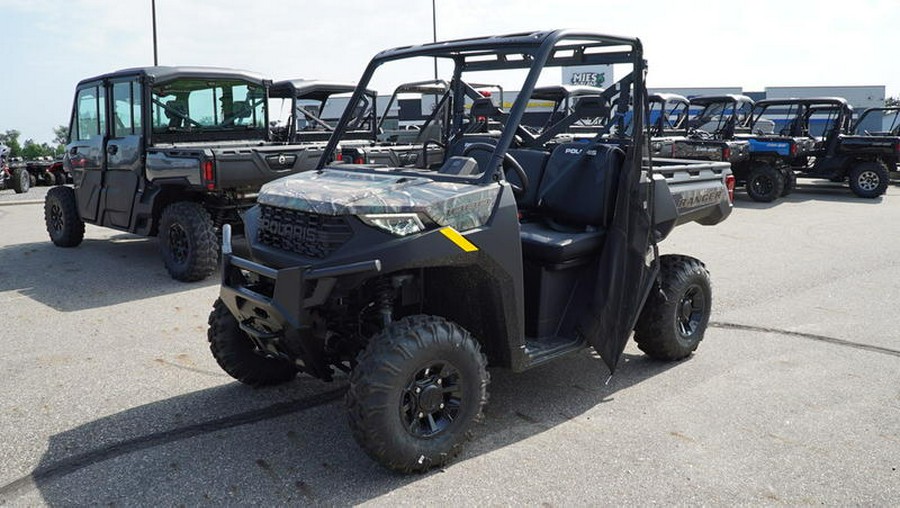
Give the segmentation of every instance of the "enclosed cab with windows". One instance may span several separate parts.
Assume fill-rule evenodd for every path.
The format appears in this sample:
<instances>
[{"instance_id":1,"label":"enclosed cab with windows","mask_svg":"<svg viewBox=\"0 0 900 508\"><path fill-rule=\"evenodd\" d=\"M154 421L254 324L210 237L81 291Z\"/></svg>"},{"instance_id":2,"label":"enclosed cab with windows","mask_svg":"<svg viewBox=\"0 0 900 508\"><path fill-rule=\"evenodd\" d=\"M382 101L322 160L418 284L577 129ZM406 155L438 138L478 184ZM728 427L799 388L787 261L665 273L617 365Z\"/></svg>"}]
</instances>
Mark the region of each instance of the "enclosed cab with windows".
<instances>
[{"instance_id":1,"label":"enclosed cab with windows","mask_svg":"<svg viewBox=\"0 0 900 508\"><path fill-rule=\"evenodd\" d=\"M85 222L146 236L158 235L165 265L174 279L188 281L203 279L215 270L218 257L218 236L223 223L240 227L239 211L252 205L262 183L311 167L302 163L303 146L270 140L268 94L271 82L254 73L230 69L195 67L148 67L123 70L84 80L77 85L63 165L73 179L73 188L59 187L50 190L45 205L46 226L54 244L68 248L81 244Z\"/></svg>"}]
</instances>

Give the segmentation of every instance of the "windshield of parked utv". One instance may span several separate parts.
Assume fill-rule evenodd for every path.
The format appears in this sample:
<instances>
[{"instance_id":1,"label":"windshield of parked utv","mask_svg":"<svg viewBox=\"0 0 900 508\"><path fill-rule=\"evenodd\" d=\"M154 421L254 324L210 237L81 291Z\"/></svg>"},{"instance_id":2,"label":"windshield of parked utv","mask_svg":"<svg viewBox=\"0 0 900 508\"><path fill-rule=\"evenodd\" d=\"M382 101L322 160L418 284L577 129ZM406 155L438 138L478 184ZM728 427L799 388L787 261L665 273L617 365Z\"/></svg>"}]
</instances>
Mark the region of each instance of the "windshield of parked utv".
<instances>
[{"instance_id":1,"label":"windshield of parked utv","mask_svg":"<svg viewBox=\"0 0 900 508\"><path fill-rule=\"evenodd\" d=\"M263 86L239 80L193 79L181 79L157 85L151 88L152 127L154 138L161 141L213 140L228 139L255 139L265 137L267 113L266 92Z\"/></svg>"},{"instance_id":2,"label":"windshield of parked utv","mask_svg":"<svg viewBox=\"0 0 900 508\"><path fill-rule=\"evenodd\" d=\"M360 81L360 86L382 90L396 89L404 83L434 81L434 71L449 86L445 94L426 93L398 95L388 109L386 101L379 103L380 134L376 142L364 145L348 136L347 125L339 126L329 145L334 154L327 153L320 163L330 160L354 167L344 169L384 171L486 181L500 169L509 177L518 158L526 160L525 165L538 164L551 155L555 148L566 143L589 143L607 140L620 146L631 142L633 134L625 129L633 110L633 67L628 50L620 46L592 41L564 40L542 48L550 55L545 66L532 63L539 57L538 46L509 45L462 47L456 52L453 44L435 47L432 53L424 54L428 49L404 49L399 53L409 53L408 57L387 58L374 62ZM561 67L590 65L606 60L619 80L577 97L554 97L535 90L561 87ZM503 90L502 94L486 89L485 82ZM354 100L358 100L360 91L358 87ZM344 121L353 117L345 113Z\"/></svg>"}]
</instances>

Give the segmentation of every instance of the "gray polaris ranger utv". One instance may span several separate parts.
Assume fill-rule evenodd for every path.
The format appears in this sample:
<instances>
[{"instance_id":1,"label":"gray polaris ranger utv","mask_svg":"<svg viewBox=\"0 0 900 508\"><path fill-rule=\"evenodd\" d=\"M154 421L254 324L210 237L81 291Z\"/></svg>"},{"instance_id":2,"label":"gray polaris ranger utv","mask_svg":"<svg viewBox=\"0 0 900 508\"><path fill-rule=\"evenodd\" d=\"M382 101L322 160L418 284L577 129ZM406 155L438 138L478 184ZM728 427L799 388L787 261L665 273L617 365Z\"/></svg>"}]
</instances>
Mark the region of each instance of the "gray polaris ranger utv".
<instances>
[{"instance_id":1,"label":"gray polaris ranger utv","mask_svg":"<svg viewBox=\"0 0 900 508\"><path fill-rule=\"evenodd\" d=\"M348 413L353 436L370 456L391 469L410 472L444 464L458 452L487 399L488 364L521 371L593 345L613 370L632 331L641 350L658 359L677 360L692 354L704 335L713 301L708 273L701 261L683 255L657 256L656 245L677 225L693 221L712 226L730 215L733 182L727 162L644 159L646 99L642 47L638 39L562 30L458 40L382 51L369 64L316 169L268 183L244 218L250 259L233 254L229 228L225 227L221 294L210 316L208 337L213 355L225 371L242 382L255 386L287 382L300 372L330 381L335 371L349 372ZM430 73L434 57L451 75L450 117L439 137L446 154L443 161L426 165L423 157L399 167L376 164L326 164L352 118L350 112L376 73L408 71L419 61L421 74ZM584 142L562 142L551 125L539 137L521 128L521 120L542 70L556 76L561 65L623 64L631 69L625 77L591 97L584 97L559 121L572 126L574 117L610 119ZM519 94L508 113L489 101L466 102L470 73L527 69ZM629 115L634 116L633 130L611 129Z\"/></svg>"}]
</instances>

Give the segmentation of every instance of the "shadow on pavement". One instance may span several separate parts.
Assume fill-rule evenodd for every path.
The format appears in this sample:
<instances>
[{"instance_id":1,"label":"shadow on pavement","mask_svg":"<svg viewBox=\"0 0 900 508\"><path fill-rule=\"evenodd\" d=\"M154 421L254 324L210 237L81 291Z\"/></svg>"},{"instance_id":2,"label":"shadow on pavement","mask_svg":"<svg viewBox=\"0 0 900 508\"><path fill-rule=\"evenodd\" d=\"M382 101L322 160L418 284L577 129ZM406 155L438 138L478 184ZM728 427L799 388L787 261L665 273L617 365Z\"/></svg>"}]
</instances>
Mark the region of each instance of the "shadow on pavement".
<instances>
[{"instance_id":1,"label":"shadow on pavement","mask_svg":"<svg viewBox=\"0 0 900 508\"><path fill-rule=\"evenodd\" d=\"M328 384L302 377L287 385L256 390L234 382L123 411L50 437L46 452L31 474L17 480L9 477L0 480L0 505L37 492L48 505L116 504L137 505L257 504L270 505L290 503L353 504L376 498L399 488L443 473L438 469L423 475L402 475L391 472L372 462L351 438L342 403L345 381ZM613 401L617 392L679 365L625 354L615 377L605 386L608 371L596 355L584 352L522 374L494 369L484 421L475 427L474 438L449 468L541 433L577 417L600 404Z\"/></svg>"},{"instance_id":2,"label":"shadow on pavement","mask_svg":"<svg viewBox=\"0 0 900 508\"><path fill-rule=\"evenodd\" d=\"M171 279L161 260L156 239L120 234L107 239L85 239L80 246L73 248L58 248L49 241L13 245L0 249L0 292L13 291L60 311L69 312L108 306L218 284L217 275L197 283L184 283Z\"/></svg>"},{"instance_id":3,"label":"shadow on pavement","mask_svg":"<svg viewBox=\"0 0 900 508\"><path fill-rule=\"evenodd\" d=\"M797 189L788 196L779 198L772 202L755 202L740 188L735 194L735 206L739 208L758 209L769 209L778 206L783 203L799 203L811 201L836 202L864 205L877 205L883 202L884 196L872 199L859 197L852 193L846 184L823 181L805 181L800 178Z\"/></svg>"}]
</instances>

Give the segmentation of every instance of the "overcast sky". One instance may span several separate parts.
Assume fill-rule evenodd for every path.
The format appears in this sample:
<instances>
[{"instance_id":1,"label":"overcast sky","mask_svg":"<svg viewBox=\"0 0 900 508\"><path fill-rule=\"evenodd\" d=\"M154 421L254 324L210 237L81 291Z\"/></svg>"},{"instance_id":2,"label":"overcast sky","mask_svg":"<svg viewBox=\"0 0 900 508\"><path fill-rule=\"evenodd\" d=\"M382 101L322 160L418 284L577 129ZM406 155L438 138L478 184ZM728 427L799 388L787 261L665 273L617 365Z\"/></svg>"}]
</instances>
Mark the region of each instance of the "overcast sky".
<instances>
[{"instance_id":1,"label":"overcast sky","mask_svg":"<svg viewBox=\"0 0 900 508\"><path fill-rule=\"evenodd\" d=\"M848 3L807 0L694 1L588 0L543 1L527 0L437 0L437 39L444 39L568 27L642 38L649 67L648 85L652 87L742 86L745 91L760 91L769 86L836 85L886 85L888 96L900 95L900 0L856 0ZM355 82L369 58L382 49L431 41L432 37L431 0L156 0L159 62L163 65L215 65L255 70L275 79L303 77ZM54 126L68 123L74 87L80 79L126 67L149 65L153 62L150 0L0 0L0 46L4 60L0 70L0 132L13 128L22 131L21 141L31 138L39 142L52 140Z\"/></svg>"}]
</instances>

